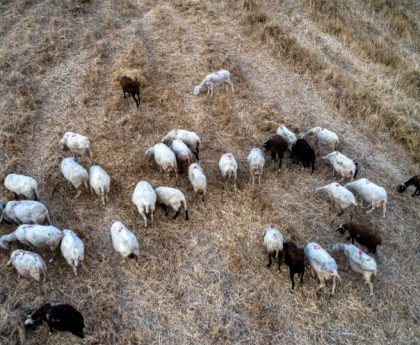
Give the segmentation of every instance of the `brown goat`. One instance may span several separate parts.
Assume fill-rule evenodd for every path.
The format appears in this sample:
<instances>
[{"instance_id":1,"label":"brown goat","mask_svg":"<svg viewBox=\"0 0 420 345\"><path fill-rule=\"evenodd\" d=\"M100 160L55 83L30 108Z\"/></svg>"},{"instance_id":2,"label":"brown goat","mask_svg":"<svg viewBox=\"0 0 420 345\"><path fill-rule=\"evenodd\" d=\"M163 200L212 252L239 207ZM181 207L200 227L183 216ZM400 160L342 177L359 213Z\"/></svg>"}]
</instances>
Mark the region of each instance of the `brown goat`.
<instances>
[{"instance_id":1,"label":"brown goat","mask_svg":"<svg viewBox=\"0 0 420 345\"><path fill-rule=\"evenodd\" d=\"M343 236L347 230L349 234L348 240L352 239L353 245L355 238L357 242L367 248L369 252L376 254L376 249L378 245L381 245L381 236L379 230L374 230L365 225L351 221L346 224L342 224L338 227L337 231L341 231L340 232Z\"/></svg>"},{"instance_id":2,"label":"brown goat","mask_svg":"<svg viewBox=\"0 0 420 345\"><path fill-rule=\"evenodd\" d=\"M305 267L304 262L304 254L303 249L299 249L293 242L284 242L284 254L285 258L284 260L285 264L289 266L290 278L292 283L292 287L291 291L293 294L295 285L294 280L294 274L296 273L300 274L301 284L303 287L303 279Z\"/></svg>"},{"instance_id":3,"label":"brown goat","mask_svg":"<svg viewBox=\"0 0 420 345\"><path fill-rule=\"evenodd\" d=\"M120 78L120 83L122 87L124 96L125 99L126 97L126 93L128 93L134 100L136 104L137 108L139 108L140 104L140 87L139 82L136 81L126 76L124 76Z\"/></svg>"},{"instance_id":4,"label":"brown goat","mask_svg":"<svg viewBox=\"0 0 420 345\"><path fill-rule=\"evenodd\" d=\"M275 134L267 141L263 144L264 148L269 151L270 151L272 159L275 167L276 165L277 160L279 160L279 165L278 169L280 169L284 155L288 148L288 143L284 138L279 135Z\"/></svg>"},{"instance_id":5,"label":"brown goat","mask_svg":"<svg viewBox=\"0 0 420 345\"><path fill-rule=\"evenodd\" d=\"M419 196L420 196L420 175L415 175L410 179L399 186L398 190L400 193L404 192L407 188L408 187L412 185L416 188L413 194L412 193L412 197Z\"/></svg>"}]
</instances>

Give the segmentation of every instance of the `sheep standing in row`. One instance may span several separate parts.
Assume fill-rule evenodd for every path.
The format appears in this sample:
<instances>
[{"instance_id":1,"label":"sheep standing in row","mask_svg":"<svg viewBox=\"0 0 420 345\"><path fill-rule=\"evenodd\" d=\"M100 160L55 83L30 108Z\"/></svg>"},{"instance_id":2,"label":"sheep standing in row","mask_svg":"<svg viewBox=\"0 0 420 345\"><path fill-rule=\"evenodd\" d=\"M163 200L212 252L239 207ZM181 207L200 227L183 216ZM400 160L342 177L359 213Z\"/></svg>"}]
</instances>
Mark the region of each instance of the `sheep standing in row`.
<instances>
[{"instance_id":1,"label":"sheep standing in row","mask_svg":"<svg viewBox=\"0 0 420 345\"><path fill-rule=\"evenodd\" d=\"M123 90L123 94L125 99L126 97L126 93L130 96L132 97L136 104L137 108L139 108L141 100L140 97L140 86L139 82L134 80L129 77L125 76L124 76L120 78L120 84Z\"/></svg>"},{"instance_id":2,"label":"sheep standing in row","mask_svg":"<svg viewBox=\"0 0 420 345\"><path fill-rule=\"evenodd\" d=\"M292 154L291 156L294 161L297 160L297 161L302 163L304 167L304 168L312 166L311 175L315 169L315 153L311 147L306 141L305 139L298 139L294 145L292 147Z\"/></svg>"},{"instance_id":3,"label":"sheep standing in row","mask_svg":"<svg viewBox=\"0 0 420 345\"><path fill-rule=\"evenodd\" d=\"M299 248L292 242L284 242L284 260L285 264L289 267L290 278L292 283L292 287L291 292L294 293L295 284L294 281L294 277L295 273L300 274L301 286L303 286L303 279L305 268L305 260L303 249Z\"/></svg>"},{"instance_id":4,"label":"sheep standing in row","mask_svg":"<svg viewBox=\"0 0 420 345\"><path fill-rule=\"evenodd\" d=\"M371 257L366 254L361 250L352 244L341 244L339 243L332 246L332 252L335 253L340 252L344 252L348 259L351 267L355 272L362 274L366 282L369 286L370 290L369 296L373 298L373 291L372 276L376 276L377 272L377 265L375 260Z\"/></svg>"},{"instance_id":5,"label":"sheep standing in row","mask_svg":"<svg viewBox=\"0 0 420 345\"><path fill-rule=\"evenodd\" d=\"M331 207L334 211L335 207L335 204L337 204L339 208L340 212L337 216L341 216L346 208L350 208L350 214L352 218L352 212L351 208L354 206L357 206L356 200L353 194L348 190L339 184L334 182L322 187L317 188L315 189L316 193L323 192L327 194L331 203Z\"/></svg>"},{"instance_id":6,"label":"sheep standing in row","mask_svg":"<svg viewBox=\"0 0 420 345\"><path fill-rule=\"evenodd\" d=\"M303 138L306 139L310 137L310 136L314 136L316 138L316 142L318 149L322 146L327 147L333 150L337 150L339 145L339 139L336 133L333 132L321 127L314 127L304 134Z\"/></svg>"},{"instance_id":7,"label":"sheep standing in row","mask_svg":"<svg viewBox=\"0 0 420 345\"><path fill-rule=\"evenodd\" d=\"M183 141L179 139L176 139L172 141L171 148L172 150L175 154L177 161L178 166L180 173L183 173L186 169L192 162L193 158L192 153L190 149Z\"/></svg>"},{"instance_id":8,"label":"sheep standing in row","mask_svg":"<svg viewBox=\"0 0 420 345\"><path fill-rule=\"evenodd\" d=\"M297 139L296 135L285 126L283 124L281 127L280 125L276 132L277 134L278 135L282 137L287 141L288 145L288 149L291 153L293 145L296 143Z\"/></svg>"},{"instance_id":9,"label":"sheep standing in row","mask_svg":"<svg viewBox=\"0 0 420 345\"><path fill-rule=\"evenodd\" d=\"M75 275L77 276L77 268L79 264L84 260L84 244L76 234L72 230L66 229L63 232L63 238L61 242L61 252L63 256L67 262L73 269Z\"/></svg>"},{"instance_id":10,"label":"sheep standing in row","mask_svg":"<svg viewBox=\"0 0 420 345\"><path fill-rule=\"evenodd\" d=\"M113 246L116 251L120 253L124 260L126 257L133 258L139 256L139 244L137 239L135 235L131 231L127 229L123 223L117 221L112 224L111 230L111 234Z\"/></svg>"},{"instance_id":11,"label":"sheep standing in row","mask_svg":"<svg viewBox=\"0 0 420 345\"><path fill-rule=\"evenodd\" d=\"M359 168L358 163L356 163L352 160L346 156L337 151L334 151L325 156L320 159L327 160L333 167L333 178L336 172L344 179L349 179L352 181L357 176Z\"/></svg>"},{"instance_id":12,"label":"sheep standing in row","mask_svg":"<svg viewBox=\"0 0 420 345\"><path fill-rule=\"evenodd\" d=\"M106 171L99 166L95 165L90 167L89 172L89 183L91 191L93 190L97 195L101 196L102 202L104 207L107 200L107 196L110 190L110 184L111 180L109 176Z\"/></svg>"},{"instance_id":13,"label":"sheep standing in row","mask_svg":"<svg viewBox=\"0 0 420 345\"><path fill-rule=\"evenodd\" d=\"M12 252L10 259L6 265L12 265L17 271L19 277L32 278L39 282L40 282L42 278L44 282L46 279L46 265L42 257L35 253L19 249Z\"/></svg>"},{"instance_id":14,"label":"sheep standing in row","mask_svg":"<svg viewBox=\"0 0 420 345\"><path fill-rule=\"evenodd\" d=\"M312 271L316 271L320 283L319 290L325 286L325 280L330 280L332 277L333 283L331 295L334 295L335 291L336 283L336 278L338 278L341 282L341 278L338 274L338 268L336 263L334 259L330 256L326 250L322 248L319 244L313 242L309 242L304 247L304 253L310 264Z\"/></svg>"},{"instance_id":15,"label":"sheep standing in row","mask_svg":"<svg viewBox=\"0 0 420 345\"><path fill-rule=\"evenodd\" d=\"M200 146L201 141L199 136L194 132L181 129L174 129L167 133L162 139L161 142L169 146L174 140L178 139L184 142L191 150L195 156L198 162L199 158L199 154Z\"/></svg>"},{"instance_id":16,"label":"sheep standing in row","mask_svg":"<svg viewBox=\"0 0 420 345\"><path fill-rule=\"evenodd\" d=\"M263 242L266 249L269 261L266 267L270 267L272 263L272 258L278 259L278 268L280 272L280 268L283 254L283 244L284 242L283 237L279 230L273 225L265 229Z\"/></svg>"},{"instance_id":17,"label":"sheep standing in row","mask_svg":"<svg viewBox=\"0 0 420 345\"><path fill-rule=\"evenodd\" d=\"M383 217L385 218L386 211L387 195L386 190L382 187L378 186L365 178L358 179L359 180L345 184L345 188L360 195L362 201L361 206L363 209L363 201L368 203L368 206L365 208L372 207L366 213L371 213L375 208L382 207L383 211Z\"/></svg>"},{"instance_id":18,"label":"sheep standing in row","mask_svg":"<svg viewBox=\"0 0 420 345\"><path fill-rule=\"evenodd\" d=\"M208 89L207 95L213 96L213 91L214 85L221 84L227 82L226 89L227 92L229 84L231 87L232 92L234 92L233 84L231 80L230 72L226 70L219 70L221 71L214 72L207 75L199 85L194 87L194 93L195 95L199 95L202 89L205 85L209 88Z\"/></svg>"},{"instance_id":19,"label":"sheep standing in row","mask_svg":"<svg viewBox=\"0 0 420 345\"><path fill-rule=\"evenodd\" d=\"M412 193L412 197L419 196L420 196L420 175L415 175L407 181L403 183L399 186L398 190L400 193L404 192L407 188L408 187L412 185L415 187L415 190L413 194Z\"/></svg>"},{"instance_id":20,"label":"sheep standing in row","mask_svg":"<svg viewBox=\"0 0 420 345\"><path fill-rule=\"evenodd\" d=\"M181 207L183 207L185 214L185 219L187 220L189 219L188 215L188 211L186 199L184 194L179 190L174 188L161 186L156 188L155 190L157 197L157 201L163 208L167 217L168 213L167 206L171 207L175 212L173 219L176 219L180 213Z\"/></svg>"},{"instance_id":21,"label":"sheep standing in row","mask_svg":"<svg viewBox=\"0 0 420 345\"><path fill-rule=\"evenodd\" d=\"M66 132L62 138L59 143L61 149L65 151L69 150L74 153L78 154L86 159L90 165L92 161L92 156L91 143L87 137L74 132Z\"/></svg>"},{"instance_id":22,"label":"sheep standing in row","mask_svg":"<svg viewBox=\"0 0 420 345\"><path fill-rule=\"evenodd\" d=\"M236 184L237 182L237 173L238 165L234 156L230 153L224 153L221 157L219 161L219 169L222 175L225 180L225 189L227 180L233 178L234 182L234 190L236 194L237 188Z\"/></svg>"},{"instance_id":23,"label":"sheep standing in row","mask_svg":"<svg viewBox=\"0 0 420 345\"><path fill-rule=\"evenodd\" d=\"M4 184L7 189L15 194L16 198L22 194L25 198L38 200L38 185L35 179L29 176L14 174L10 174L5 177Z\"/></svg>"},{"instance_id":24,"label":"sheep standing in row","mask_svg":"<svg viewBox=\"0 0 420 345\"><path fill-rule=\"evenodd\" d=\"M0 222L3 220L7 222L13 222L17 224L51 224L49 215L48 210L45 205L37 201L27 200L23 200L19 201L12 201L8 202L6 206L0 201L3 210L0 218Z\"/></svg>"},{"instance_id":25,"label":"sheep standing in row","mask_svg":"<svg viewBox=\"0 0 420 345\"><path fill-rule=\"evenodd\" d=\"M252 181L252 185L254 184L254 180L257 175L258 178L258 183L260 186L261 178L263 172L265 161L265 159L262 152L259 148L253 148L250 152L247 158L247 162L249 167L250 172Z\"/></svg>"},{"instance_id":26,"label":"sheep standing in row","mask_svg":"<svg viewBox=\"0 0 420 345\"><path fill-rule=\"evenodd\" d=\"M84 185L88 191L89 174L86 169L76 161L74 157L69 157L62 160L60 167L61 171L66 180L72 185L74 186L77 191L75 198L76 200L80 196L82 192L80 188Z\"/></svg>"},{"instance_id":27,"label":"sheep standing in row","mask_svg":"<svg viewBox=\"0 0 420 345\"><path fill-rule=\"evenodd\" d=\"M150 215L151 222L153 222L153 215L155 208L157 197L155 192L152 186L146 181L141 181L137 183L132 196L132 202L137 208L139 212L143 217L145 227L147 227L147 214L151 214Z\"/></svg>"},{"instance_id":28,"label":"sheep standing in row","mask_svg":"<svg viewBox=\"0 0 420 345\"><path fill-rule=\"evenodd\" d=\"M175 154L168 146L162 143L156 144L145 152L146 157L150 158L154 157L156 163L162 170L168 174L175 173L176 177L178 177L178 168Z\"/></svg>"},{"instance_id":29,"label":"sheep standing in row","mask_svg":"<svg viewBox=\"0 0 420 345\"><path fill-rule=\"evenodd\" d=\"M276 162L279 161L279 164L278 169L280 169L284 155L288 148L288 143L284 138L277 134L273 136L263 144L263 147L270 152L273 162L274 167L276 167Z\"/></svg>"},{"instance_id":30,"label":"sheep standing in row","mask_svg":"<svg viewBox=\"0 0 420 345\"><path fill-rule=\"evenodd\" d=\"M360 244L364 246L371 252L375 254L377 250L377 246L382 244L381 236L379 231L372 229L365 225L351 221L345 224L340 224L337 229L343 236L347 230L349 234L347 240L351 239L353 244L355 240Z\"/></svg>"},{"instance_id":31,"label":"sheep standing in row","mask_svg":"<svg viewBox=\"0 0 420 345\"><path fill-rule=\"evenodd\" d=\"M201 166L197 163L194 163L189 166L188 171L189 180L193 187L195 195L201 195L204 203L207 189L207 179Z\"/></svg>"}]
</instances>

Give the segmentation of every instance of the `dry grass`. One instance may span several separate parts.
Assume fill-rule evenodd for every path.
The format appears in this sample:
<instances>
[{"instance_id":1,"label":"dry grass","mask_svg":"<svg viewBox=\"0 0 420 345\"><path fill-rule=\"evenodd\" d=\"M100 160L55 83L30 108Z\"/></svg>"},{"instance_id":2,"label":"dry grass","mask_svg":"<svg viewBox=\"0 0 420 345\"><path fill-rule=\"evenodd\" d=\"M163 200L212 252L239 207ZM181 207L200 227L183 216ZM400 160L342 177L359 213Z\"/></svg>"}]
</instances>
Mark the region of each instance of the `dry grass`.
<instances>
[{"instance_id":1,"label":"dry grass","mask_svg":"<svg viewBox=\"0 0 420 345\"><path fill-rule=\"evenodd\" d=\"M385 102L375 83L367 85L368 74L351 79L346 68L330 64L311 46L302 44L300 27L293 33L272 16L285 10L283 5L270 1L277 11L268 11L264 1L119 1L64 1L43 0L6 2L0 5L0 178L13 171L29 174L39 180L41 199L47 206L57 227L74 229L85 242L86 260L77 279L61 257L48 266L48 281L40 287L25 279L18 279L13 269L5 266L9 253L0 253L0 344L261 344L265 343L324 344L414 344L419 337L418 258L419 199L396 193L395 186L406 177L418 172L418 129L407 124L418 119L403 102L399 108ZM300 133L315 125L327 126L341 135L343 152L360 162L362 175L388 188L390 201L385 221L376 213L368 217L359 210L357 218L383 231L383 244L378 254L379 275L375 283L375 299L368 299L368 289L356 274L342 270L344 258L337 258L342 279L333 298L325 291L316 292L316 281L305 275L305 285L292 296L286 267L280 272L265 267L266 257L261 244L264 225L277 223L285 235L301 243L315 240L327 248L344 239L333 229L346 218L333 218L326 202L313 194L315 187L331 182L331 169L318 162L313 176L285 160L281 172L275 172L268 160L260 189L249 186L246 157L251 147L260 145L281 123ZM205 204L195 198L185 175L177 181L157 172L144 157L144 151L173 127L196 130L203 139L201 161L209 180L209 197ZM103 208L99 198L84 192L78 200L57 169L65 154L57 149L58 140L66 130L75 130L92 138L94 163L104 166L112 178L111 202ZM191 215L190 221L166 219L161 209L155 212L155 223L147 229L130 199L135 184L144 178L154 185L174 185L186 193ZM64 332L50 337L45 326L34 332L25 332L21 324L27 312L50 300L72 303L85 315L87 340L81 341ZM140 238L141 254L138 262L123 263L112 248L108 229L116 218L123 221ZM224 67L232 72L235 94L217 86L214 98L193 96L192 89L210 71ZM239 191L236 195L220 180L217 163L222 152L233 151L239 162ZM124 99L117 79L126 74L141 82L142 108L137 111L132 100ZM399 53L405 64L395 66L398 83L418 85L418 74L409 75L409 58ZM379 10L385 22L408 10L391 6L389 12ZM413 21L409 28L400 27L402 43L412 40ZM0 187L2 200L11 200L12 194ZM11 232L15 226L2 224L1 234ZM340 11L350 17L347 7Z\"/></svg>"}]
</instances>

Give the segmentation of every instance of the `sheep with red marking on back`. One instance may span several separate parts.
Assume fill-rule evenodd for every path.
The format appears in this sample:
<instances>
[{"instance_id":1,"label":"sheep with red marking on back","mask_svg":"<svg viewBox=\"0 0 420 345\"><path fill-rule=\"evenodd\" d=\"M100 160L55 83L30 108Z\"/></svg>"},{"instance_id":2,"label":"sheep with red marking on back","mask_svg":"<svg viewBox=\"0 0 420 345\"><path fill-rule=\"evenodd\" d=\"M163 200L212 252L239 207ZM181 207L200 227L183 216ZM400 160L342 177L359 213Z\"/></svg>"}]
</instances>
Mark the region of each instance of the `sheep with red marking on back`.
<instances>
[{"instance_id":1,"label":"sheep with red marking on back","mask_svg":"<svg viewBox=\"0 0 420 345\"><path fill-rule=\"evenodd\" d=\"M31 278L39 282L40 282L42 278L44 282L46 279L46 265L42 257L35 253L19 249L12 252L12 253L8 262L7 265L12 265L17 271L19 276L27 278Z\"/></svg>"},{"instance_id":2,"label":"sheep with red marking on back","mask_svg":"<svg viewBox=\"0 0 420 345\"><path fill-rule=\"evenodd\" d=\"M191 150L195 156L198 162L199 158L199 155L201 140L199 136L194 132L186 130L180 129L174 129L169 132L162 138L161 142L167 145L171 145L174 140L178 139L184 142Z\"/></svg>"},{"instance_id":3,"label":"sheep with red marking on back","mask_svg":"<svg viewBox=\"0 0 420 345\"><path fill-rule=\"evenodd\" d=\"M341 216L344 212L345 209L350 209L350 213L352 217L352 211L353 207L357 206L356 200L353 194L339 183L334 182L325 186L314 189L316 193L322 192L327 194L330 200L331 204L331 208L334 209L336 203L338 206L340 211L337 216Z\"/></svg>"},{"instance_id":4,"label":"sheep with red marking on back","mask_svg":"<svg viewBox=\"0 0 420 345\"><path fill-rule=\"evenodd\" d=\"M111 229L111 234L113 246L116 251L119 252L123 259L128 258L126 257L133 258L139 256L139 243L135 235L127 228L125 226L122 222L117 221L112 224Z\"/></svg>"},{"instance_id":5,"label":"sheep with red marking on back","mask_svg":"<svg viewBox=\"0 0 420 345\"><path fill-rule=\"evenodd\" d=\"M172 141L171 148L172 150L175 154L180 173L183 173L186 168L187 167L191 164L193 160L193 156L191 151L189 147L181 140L180 139L176 139Z\"/></svg>"},{"instance_id":6,"label":"sheep with red marking on back","mask_svg":"<svg viewBox=\"0 0 420 345\"><path fill-rule=\"evenodd\" d=\"M73 269L75 275L77 276L77 268L79 264L84 260L84 245L81 239L71 230L65 229L63 232L63 238L61 242L61 252L63 256L67 262Z\"/></svg>"},{"instance_id":7,"label":"sheep with red marking on back","mask_svg":"<svg viewBox=\"0 0 420 345\"><path fill-rule=\"evenodd\" d=\"M320 159L327 160L333 167L333 177L335 176L335 172L338 172L343 179L349 179L352 181L358 175L359 165L349 158L343 154L338 151L334 151L325 156Z\"/></svg>"},{"instance_id":8,"label":"sheep with red marking on back","mask_svg":"<svg viewBox=\"0 0 420 345\"><path fill-rule=\"evenodd\" d=\"M61 149L65 151L69 150L74 153L78 154L87 159L88 163L91 164L92 160L92 155L91 142L87 137L75 132L66 132L63 136L59 143Z\"/></svg>"},{"instance_id":9,"label":"sheep with red marking on back","mask_svg":"<svg viewBox=\"0 0 420 345\"><path fill-rule=\"evenodd\" d=\"M204 202L207 190L207 179L201 166L197 163L194 163L189 166L188 170L188 174L190 182L192 185L194 189L195 195L201 195L202 197L203 202Z\"/></svg>"}]
</instances>

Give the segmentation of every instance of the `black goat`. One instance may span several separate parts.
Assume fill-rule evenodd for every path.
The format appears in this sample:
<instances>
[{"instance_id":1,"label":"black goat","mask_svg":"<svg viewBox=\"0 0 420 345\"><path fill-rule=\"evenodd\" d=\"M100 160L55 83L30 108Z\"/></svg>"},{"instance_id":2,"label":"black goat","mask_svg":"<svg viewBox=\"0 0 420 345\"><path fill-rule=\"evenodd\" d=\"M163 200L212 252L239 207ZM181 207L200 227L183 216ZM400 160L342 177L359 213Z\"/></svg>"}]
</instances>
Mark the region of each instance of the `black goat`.
<instances>
[{"instance_id":1,"label":"black goat","mask_svg":"<svg viewBox=\"0 0 420 345\"><path fill-rule=\"evenodd\" d=\"M413 194L412 193L412 197L419 196L420 196L420 175L416 175L407 181L403 183L398 187L398 191L401 193L405 191L407 188L408 187L412 185L416 188Z\"/></svg>"},{"instance_id":2,"label":"black goat","mask_svg":"<svg viewBox=\"0 0 420 345\"><path fill-rule=\"evenodd\" d=\"M140 87L139 82L136 81L126 76L124 76L120 78L120 83L122 87L124 96L125 99L126 97L126 93L128 93L134 100L136 104L137 108L139 108L141 100L140 99Z\"/></svg>"},{"instance_id":3,"label":"black goat","mask_svg":"<svg viewBox=\"0 0 420 345\"><path fill-rule=\"evenodd\" d=\"M315 166L315 153L314 151L305 139L298 139L294 145L292 147L292 153L291 157L295 160L297 159L298 162L302 162L303 166L306 167L312 166L311 175L315 169L314 164Z\"/></svg>"},{"instance_id":4,"label":"black goat","mask_svg":"<svg viewBox=\"0 0 420 345\"><path fill-rule=\"evenodd\" d=\"M282 137L279 135L275 134L275 135L271 137L268 141L266 141L263 145L266 150L270 151L272 159L275 167L276 165L277 160L279 160L279 168L280 170L281 166L284 155L288 148L288 144L286 140Z\"/></svg>"},{"instance_id":5,"label":"black goat","mask_svg":"<svg viewBox=\"0 0 420 345\"><path fill-rule=\"evenodd\" d=\"M304 260L304 254L303 249L299 249L293 242L285 242L283 250L285 258L284 260L285 264L289 266L290 278L292 283L292 287L291 291L294 292L295 283L294 282L294 277L295 273L300 274L301 284L303 287L303 279L305 267Z\"/></svg>"}]
</instances>

